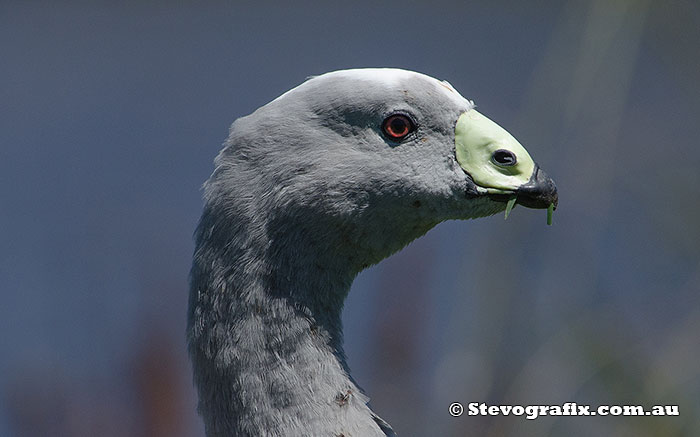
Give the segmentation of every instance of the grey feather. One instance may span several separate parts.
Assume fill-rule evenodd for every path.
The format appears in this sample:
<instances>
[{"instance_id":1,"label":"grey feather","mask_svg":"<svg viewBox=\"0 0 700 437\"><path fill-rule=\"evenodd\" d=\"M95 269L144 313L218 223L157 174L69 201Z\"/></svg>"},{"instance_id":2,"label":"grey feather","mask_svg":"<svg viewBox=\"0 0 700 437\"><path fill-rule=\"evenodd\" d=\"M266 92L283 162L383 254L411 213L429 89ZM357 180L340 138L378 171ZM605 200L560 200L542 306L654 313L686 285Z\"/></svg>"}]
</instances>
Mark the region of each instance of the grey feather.
<instances>
[{"instance_id":1,"label":"grey feather","mask_svg":"<svg viewBox=\"0 0 700 437\"><path fill-rule=\"evenodd\" d=\"M392 254L443 220L480 217L503 211L503 204L475 195L475 185L454 160L454 126L459 115L474 105L429 76L394 70L338 71L312 78L253 113L234 122L225 146L215 161L215 170L204 186L204 211L195 235L196 247L191 275L188 326L188 341L199 398L199 407L209 436L375 436L394 435L390 426L369 409L368 398L350 377L343 349L341 310L351 284L358 272ZM418 125L417 131L399 145L381 135L381 121L394 110L412 114Z\"/></svg>"}]
</instances>

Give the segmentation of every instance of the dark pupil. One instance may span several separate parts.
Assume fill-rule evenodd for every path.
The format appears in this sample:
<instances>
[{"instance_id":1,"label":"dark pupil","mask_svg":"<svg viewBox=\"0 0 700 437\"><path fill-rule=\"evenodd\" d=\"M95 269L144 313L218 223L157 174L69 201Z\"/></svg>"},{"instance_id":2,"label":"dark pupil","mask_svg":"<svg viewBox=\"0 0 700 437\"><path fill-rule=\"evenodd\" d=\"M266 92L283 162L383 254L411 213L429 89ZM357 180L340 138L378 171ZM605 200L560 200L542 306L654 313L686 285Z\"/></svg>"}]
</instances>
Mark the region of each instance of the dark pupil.
<instances>
[{"instance_id":1,"label":"dark pupil","mask_svg":"<svg viewBox=\"0 0 700 437\"><path fill-rule=\"evenodd\" d=\"M401 135L405 132L406 128L406 124L404 119L397 117L391 121L390 125L392 133L396 135Z\"/></svg>"},{"instance_id":2,"label":"dark pupil","mask_svg":"<svg viewBox=\"0 0 700 437\"><path fill-rule=\"evenodd\" d=\"M508 166L509 165L513 165L516 163L516 159L515 155L511 152L506 150L497 150L493 156L494 161L499 164Z\"/></svg>"}]
</instances>

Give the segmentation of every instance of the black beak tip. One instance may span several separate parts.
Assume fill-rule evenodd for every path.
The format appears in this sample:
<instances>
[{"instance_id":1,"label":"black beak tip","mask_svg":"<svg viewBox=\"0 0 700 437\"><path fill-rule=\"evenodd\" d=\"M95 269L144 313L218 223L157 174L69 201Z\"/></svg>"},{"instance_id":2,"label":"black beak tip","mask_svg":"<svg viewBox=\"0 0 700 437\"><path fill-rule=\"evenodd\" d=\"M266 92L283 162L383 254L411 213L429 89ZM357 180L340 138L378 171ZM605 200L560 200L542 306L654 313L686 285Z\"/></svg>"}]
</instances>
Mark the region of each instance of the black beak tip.
<instances>
[{"instance_id":1,"label":"black beak tip","mask_svg":"<svg viewBox=\"0 0 700 437\"><path fill-rule=\"evenodd\" d=\"M553 204L555 210L558 204L558 197L556 185L550 177L536 165L533 174L528 182L516 190L517 203L529 208L542 209L546 209Z\"/></svg>"}]
</instances>

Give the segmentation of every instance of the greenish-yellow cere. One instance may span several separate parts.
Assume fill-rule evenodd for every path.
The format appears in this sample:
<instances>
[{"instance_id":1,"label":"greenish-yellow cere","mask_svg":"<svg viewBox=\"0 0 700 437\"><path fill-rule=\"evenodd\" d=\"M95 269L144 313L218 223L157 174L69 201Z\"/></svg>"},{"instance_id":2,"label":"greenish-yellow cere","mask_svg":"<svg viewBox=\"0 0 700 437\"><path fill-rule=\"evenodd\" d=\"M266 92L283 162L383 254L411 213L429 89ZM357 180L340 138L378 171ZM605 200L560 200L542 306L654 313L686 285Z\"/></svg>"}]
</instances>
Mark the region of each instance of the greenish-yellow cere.
<instances>
[{"instance_id":1,"label":"greenish-yellow cere","mask_svg":"<svg viewBox=\"0 0 700 437\"><path fill-rule=\"evenodd\" d=\"M473 109L464 113L459 117L455 129L455 144L457 160L462 168L469 174L477 185L486 192L501 194L514 192L518 187L528 182L534 170L535 164L523 146L507 131L477 111ZM493 152L500 149L505 149L515 154L517 161L515 165L503 166L492 161Z\"/></svg>"},{"instance_id":2,"label":"greenish-yellow cere","mask_svg":"<svg viewBox=\"0 0 700 437\"><path fill-rule=\"evenodd\" d=\"M535 164L524 147L509 133L497 124L477 111L473 109L462 114L458 119L455 129L455 143L456 157L459 164L472 178L478 189L484 193L503 194L514 194L518 187L529 182L535 168ZM500 149L510 151L516 156L516 162L512 165L500 165L493 160L494 152ZM506 204L505 215L506 220L517 201L515 194ZM547 224L551 226L554 204L550 204L547 210Z\"/></svg>"}]
</instances>

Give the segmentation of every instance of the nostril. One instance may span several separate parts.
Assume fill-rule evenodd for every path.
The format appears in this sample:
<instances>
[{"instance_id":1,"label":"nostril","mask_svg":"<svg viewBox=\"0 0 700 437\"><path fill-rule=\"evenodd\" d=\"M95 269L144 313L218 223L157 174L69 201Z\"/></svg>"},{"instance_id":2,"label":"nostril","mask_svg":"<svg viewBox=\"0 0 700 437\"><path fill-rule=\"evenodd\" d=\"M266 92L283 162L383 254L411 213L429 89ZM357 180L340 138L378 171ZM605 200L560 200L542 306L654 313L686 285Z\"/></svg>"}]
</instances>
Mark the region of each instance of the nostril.
<instances>
[{"instance_id":1,"label":"nostril","mask_svg":"<svg viewBox=\"0 0 700 437\"><path fill-rule=\"evenodd\" d=\"M503 149L499 149L494 152L492 156L492 160L496 165L503 166L512 166L516 164L517 160L516 155L512 152L508 150Z\"/></svg>"}]
</instances>

